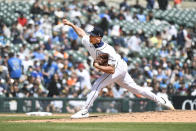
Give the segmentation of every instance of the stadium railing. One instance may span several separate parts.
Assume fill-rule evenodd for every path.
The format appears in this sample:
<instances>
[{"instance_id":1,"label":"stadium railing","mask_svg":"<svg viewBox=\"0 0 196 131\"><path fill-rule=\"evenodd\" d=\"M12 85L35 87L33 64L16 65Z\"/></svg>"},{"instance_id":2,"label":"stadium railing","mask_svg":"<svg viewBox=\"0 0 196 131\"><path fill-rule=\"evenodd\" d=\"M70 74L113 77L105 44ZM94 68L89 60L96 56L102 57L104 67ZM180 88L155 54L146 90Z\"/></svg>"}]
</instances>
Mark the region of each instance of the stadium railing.
<instances>
[{"instance_id":1,"label":"stadium railing","mask_svg":"<svg viewBox=\"0 0 196 131\"><path fill-rule=\"evenodd\" d=\"M71 113L70 110L75 111L79 110L84 103L86 99L84 98L53 98L46 97L40 98L16 98L0 97L0 113L20 113L31 112L35 112L39 111L44 112L67 113ZM162 107L154 102L150 100L142 98L107 98L101 97L103 98L98 98L94 103L94 105L90 108L89 112L100 112L98 113L105 112L109 113L128 112L134 112L155 111L160 111L166 108ZM172 96L170 98L173 104L176 109L189 110L196 110L196 97L194 96Z\"/></svg>"}]
</instances>

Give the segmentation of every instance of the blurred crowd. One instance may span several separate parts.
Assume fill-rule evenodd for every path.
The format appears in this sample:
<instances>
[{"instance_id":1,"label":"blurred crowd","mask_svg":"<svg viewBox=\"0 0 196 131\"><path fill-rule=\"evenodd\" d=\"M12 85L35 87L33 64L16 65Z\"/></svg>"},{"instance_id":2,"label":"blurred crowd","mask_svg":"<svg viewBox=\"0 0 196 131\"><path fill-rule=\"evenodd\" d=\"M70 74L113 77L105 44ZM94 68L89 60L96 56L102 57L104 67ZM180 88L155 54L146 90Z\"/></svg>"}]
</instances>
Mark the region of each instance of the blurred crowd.
<instances>
[{"instance_id":1,"label":"blurred crowd","mask_svg":"<svg viewBox=\"0 0 196 131\"><path fill-rule=\"evenodd\" d=\"M176 95L187 96L196 96L196 50L195 46L196 34L196 22L194 27L188 27L185 25L177 25L172 22L168 22L170 26L161 31L158 31L153 34L145 35L142 29L134 31L130 31L128 34L123 31L121 25L117 26L112 24L112 20L124 21L122 20L144 22L167 22L163 20L154 19L151 9L154 9L154 0L147 0L147 7L142 7L137 0L135 5L129 5L126 0L120 3L119 7L109 7L106 2L102 0L97 3L85 1L63 1L60 6L55 7L50 0L44 4L37 0L32 3L29 11L32 15L28 20L24 14L19 11L19 17L13 24L9 25L1 21L0 26L0 96L7 97L48 97L85 98L91 88L91 83L98 78L101 74L98 70L94 69L92 65L93 60L81 44L82 43L72 28L62 25L62 19L67 18L87 31L93 26L98 26L103 29L105 36L109 36L113 39L111 43L117 51L128 64L130 74L136 82L138 84L152 91L158 95L165 97ZM143 97L136 94L132 94L115 84L104 87L100 94L101 97L121 98L128 97L130 98ZM158 54L149 56L144 56L140 54L147 53L144 49L155 49ZM160 10L167 10L168 3L160 3ZM141 10L137 13L130 12L131 7ZM75 57L75 52L84 57L82 60ZM144 9L148 9L148 15L143 14ZM104 12L98 11L104 7ZM18 51L12 50L18 47ZM133 58L136 61L132 62Z\"/></svg>"}]
</instances>

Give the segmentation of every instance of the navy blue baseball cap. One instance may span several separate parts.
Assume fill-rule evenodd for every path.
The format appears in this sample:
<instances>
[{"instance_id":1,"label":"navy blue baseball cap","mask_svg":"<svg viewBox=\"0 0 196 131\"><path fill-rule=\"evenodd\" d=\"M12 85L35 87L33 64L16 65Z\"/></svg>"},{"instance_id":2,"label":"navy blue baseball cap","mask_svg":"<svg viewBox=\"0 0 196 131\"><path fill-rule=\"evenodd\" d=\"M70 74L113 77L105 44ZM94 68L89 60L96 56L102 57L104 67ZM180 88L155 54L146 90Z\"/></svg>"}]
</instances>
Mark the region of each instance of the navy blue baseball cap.
<instances>
[{"instance_id":1,"label":"navy blue baseball cap","mask_svg":"<svg viewBox=\"0 0 196 131\"><path fill-rule=\"evenodd\" d=\"M96 36L103 37L103 30L102 29L98 27L94 27L92 31L91 32L87 32L92 36Z\"/></svg>"}]
</instances>

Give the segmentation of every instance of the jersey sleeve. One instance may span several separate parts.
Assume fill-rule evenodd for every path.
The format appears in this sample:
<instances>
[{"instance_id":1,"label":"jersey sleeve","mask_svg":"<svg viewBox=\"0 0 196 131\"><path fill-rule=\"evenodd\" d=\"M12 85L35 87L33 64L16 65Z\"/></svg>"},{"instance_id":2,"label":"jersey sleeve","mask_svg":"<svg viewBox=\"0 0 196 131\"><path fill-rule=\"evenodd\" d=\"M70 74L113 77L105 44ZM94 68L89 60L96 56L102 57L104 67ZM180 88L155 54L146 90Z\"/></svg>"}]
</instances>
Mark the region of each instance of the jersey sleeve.
<instances>
[{"instance_id":1,"label":"jersey sleeve","mask_svg":"<svg viewBox=\"0 0 196 131\"><path fill-rule=\"evenodd\" d=\"M108 64L112 66L116 66L117 61L114 57L110 56L109 55Z\"/></svg>"},{"instance_id":2,"label":"jersey sleeve","mask_svg":"<svg viewBox=\"0 0 196 131\"><path fill-rule=\"evenodd\" d=\"M87 46L91 43L89 41L89 36L88 35L84 35L86 36L83 36L82 40L82 44L85 46Z\"/></svg>"}]
</instances>

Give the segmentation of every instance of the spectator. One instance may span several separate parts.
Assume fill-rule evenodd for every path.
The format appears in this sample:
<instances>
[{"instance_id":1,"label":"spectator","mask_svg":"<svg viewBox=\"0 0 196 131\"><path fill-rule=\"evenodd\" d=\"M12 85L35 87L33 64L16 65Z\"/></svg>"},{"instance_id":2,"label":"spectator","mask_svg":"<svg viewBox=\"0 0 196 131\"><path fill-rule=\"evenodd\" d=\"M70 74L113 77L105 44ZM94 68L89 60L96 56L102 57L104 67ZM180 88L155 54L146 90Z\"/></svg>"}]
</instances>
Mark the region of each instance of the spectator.
<instances>
[{"instance_id":1,"label":"spectator","mask_svg":"<svg viewBox=\"0 0 196 131\"><path fill-rule=\"evenodd\" d=\"M193 90L192 88L191 96L196 96L196 87L195 82L192 86Z\"/></svg>"},{"instance_id":2,"label":"spectator","mask_svg":"<svg viewBox=\"0 0 196 131\"><path fill-rule=\"evenodd\" d=\"M33 57L37 60L44 60L45 58L45 56L42 49L39 48L35 49L35 50L32 55L33 55Z\"/></svg>"},{"instance_id":3,"label":"spectator","mask_svg":"<svg viewBox=\"0 0 196 131\"><path fill-rule=\"evenodd\" d=\"M130 11L128 10L126 11L125 11L124 15L126 20L130 22L133 22L133 18Z\"/></svg>"},{"instance_id":4,"label":"spectator","mask_svg":"<svg viewBox=\"0 0 196 131\"><path fill-rule=\"evenodd\" d=\"M7 87L5 83L5 80L0 78L0 97L5 96L5 95L7 92ZM1 72L0 71L0 73L1 73Z\"/></svg>"},{"instance_id":5,"label":"spectator","mask_svg":"<svg viewBox=\"0 0 196 131\"><path fill-rule=\"evenodd\" d=\"M149 22L153 20L154 19L153 12L151 11L149 11L148 15L146 17L146 21Z\"/></svg>"},{"instance_id":6,"label":"spectator","mask_svg":"<svg viewBox=\"0 0 196 131\"><path fill-rule=\"evenodd\" d=\"M179 32L177 34L177 43L180 48L180 49L184 48L186 40L188 39L187 36L187 32L184 28L184 25L181 25L180 28Z\"/></svg>"},{"instance_id":7,"label":"spectator","mask_svg":"<svg viewBox=\"0 0 196 131\"><path fill-rule=\"evenodd\" d=\"M59 18L63 18L64 16L64 12L60 9L62 8L57 8L57 9L54 13L55 16ZM75 16L74 13L72 13L73 17ZM74 10L76 10L75 8Z\"/></svg>"},{"instance_id":8,"label":"spectator","mask_svg":"<svg viewBox=\"0 0 196 131\"><path fill-rule=\"evenodd\" d=\"M186 86L184 82L181 82L180 84L180 88L178 88L178 91L176 92L178 92L180 96L186 96L187 94L187 90Z\"/></svg>"},{"instance_id":9,"label":"spectator","mask_svg":"<svg viewBox=\"0 0 196 131\"><path fill-rule=\"evenodd\" d=\"M92 87L90 79L90 75L88 71L87 71L82 63L81 62L78 66L78 70L76 72L80 83L80 87L82 91L83 89L83 95L86 95L91 88Z\"/></svg>"},{"instance_id":10,"label":"spectator","mask_svg":"<svg viewBox=\"0 0 196 131\"><path fill-rule=\"evenodd\" d=\"M32 60L28 58L28 57L27 55L23 61L22 60L23 67L23 71L26 72L27 72L28 68L31 66L32 68L33 64L33 61Z\"/></svg>"},{"instance_id":11,"label":"spectator","mask_svg":"<svg viewBox=\"0 0 196 131\"><path fill-rule=\"evenodd\" d=\"M29 42L31 44L36 44L40 41L34 36L33 37L33 33L30 33L28 39L27 37L27 42Z\"/></svg>"},{"instance_id":12,"label":"spectator","mask_svg":"<svg viewBox=\"0 0 196 131\"><path fill-rule=\"evenodd\" d=\"M58 32L55 31L53 32L52 43L56 44L60 42L60 38ZM74 36L73 39L77 39L77 36Z\"/></svg>"},{"instance_id":13,"label":"spectator","mask_svg":"<svg viewBox=\"0 0 196 131\"><path fill-rule=\"evenodd\" d=\"M127 45L128 43L128 48L133 51L136 52L140 52L141 48L140 46L141 42L140 38L138 33L137 33L134 35L129 39Z\"/></svg>"},{"instance_id":14,"label":"spectator","mask_svg":"<svg viewBox=\"0 0 196 131\"><path fill-rule=\"evenodd\" d=\"M1 31L2 30L4 35L6 38L10 38L11 37L11 33L10 29L6 24L2 24L2 27L0 27L0 33ZM1 28L2 28L2 29L1 29Z\"/></svg>"},{"instance_id":15,"label":"spectator","mask_svg":"<svg viewBox=\"0 0 196 131\"><path fill-rule=\"evenodd\" d=\"M69 88L76 86L76 85L78 78L75 72L70 73L72 74L67 78L67 84Z\"/></svg>"},{"instance_id":16,"label":"spectator","mask_svg":"<svg viewBox=\"0 0 196 131\"><path fill-rule=\"evenodd\" d=\"M174 0L174 7L179 8L181 7L182 0Z\"/></svg>"},{"instance_id":17,"label":"spectator","mask_svg":"<svg viewBox=\"0 0 196 131\"><path fill-rule=\"evenodd\" d=\"M115 102L111 102L113 103L110 103L109 108L106 109L106 113L118 113L118 111L115 107Z\"/></svg>"},{"instance_id":18,"label":"spectator","mask_svg":"<svg viewBox=\"0 0 196 131\"><path fill-rule=\"evenodd\" d=\"M88 6L87 11L90 13L96 13L97 11L97 6L94 4L92 4ZM90 18L90 15L89 16Z\"/></svg>"},{"instance_id":19,"label":"spectator","mask_svg":"<svg viewBox=\"0 0 196 131\"><path fill-rule=\"evenodd\" d=\"M31 9L31 13L34 14L42 14L43 12L43 11L39 3L39 0L36 0Z\"/></svg>"},{"instance_id":20,"label":"spectator","mask_svg":"<svg viewBox=\"0 0 196 131\"><path fill-rule=\"evenodd\" d=\"M20 92L20 97L26 97L26 98L30 97L30 91L28 87L29 82L28 81L24 81L23 87L19 90Z\"/></svg>"},{"instance_id":21,"label":"spectator","mask_svg":"<svg viewBox=\"0 0 196 131\"><path fill-rule=\"evenodd\" d=\"M113 6L109 9L108 14L113 21L116 17L116 13L114 11L114 7Z\"/></svg>"},{"instance_id":22,"label":"spectator","mask_svg":"<svg viewBox=\"0 0 196 131\"><path fill-rule=\"evenodd\" d=\"M168 34L169 32L169 40L176 39L177 37L177 32L178 32L176 28L173 24L173 22L169 29Z\"/></svg>"},{"instance_id":23,"label":"spectator","mask_svg":"<svg viewBox=\"0 0 196 131\"><path fill-rule=\"evenodd\" d=\"M36 65L35 63L35 68L36 69L32 70L31 75L33 77L37 79L37 78L41 80L43 80L43 75L41 71L40 66L36 66Z\"/></svg>"},{"instance_id":24,"label":"spectator","mask_svg":"<svg viewBox=\"0 0 196 131\"><path fill-rule=\"evenodd\" d=\"M44 39L44 30L41 28L40 27L37 23L35 26L35 30L33 34L34 39L35 38Z\"/></svg>"},{"instance_id":25,"label":"spectator","mask_svg":"<svg viewBox=\"0 0 196 131\"><path fill-rule=\"evenodd\" d=\"M135 5L133 5L133 7L139 9L143 9L143 7L139 4L139 0L135 0Z\"/></svg>"},{"instance_id":26,"label":"spectator","mask_svg":"<svg viewBox=\"0 0 196 131\"><path fill-rule=\"evenodd\" d=\"M109 11L108 10L104 10L106 11L100 14L99 15L99 16L101 19L105 17L107 20L108 21L110 22L111 18L110 20Z\"/></svg>"},{"instance_id":27,"label":"spectator","mask_svg":"<svg viewBox=\"0 0 196 131\"><path fill-rule=\"evenodd\" d=\"M8 73L5 69L3 65L0 65L0 79L3 80L7 81L8 79Z\"/></svg>"},{"instance_id":28,"label":"spectator","mask_svg":"<svg viewBox=\"0 0 196 131\"><path fill-rule=\"evenodd\" d=\"M128 10L129 8L127 1L128 0L124 0L124 1L120 3L120 11L121 9L124 10Z\"/></svg>"},{"instance_id":29,"label":"spectator","mask_svg":"<svg viewBox=\"0 0 196 131\"><path fill-rule=\"evenodd\" d=\"M13 84L13 86L12 84L8 92L8 96L11 97L18 97L19 90L18 86L18 82L14 81Z\"/></svg>"},{"instance_id":30,"label":"spectator","mask_svg":"<svg viewBox=\"0 0 196 131\"><path fill-rule=\"evenodd\" d=\"M102 7L107 7L106 2L105 4L105 0L100 0L97 5L97 6Z\"/></svg>"},{"instance_id":31,"label":"spectator","mask_svg":"<svg viewBox=\"0 0 196 131\"><path fill-rule=\"evenodd\" d=\"M68 38L70 38L72 40L77 40L78 36L75 31L71 28L70 28L68 32Z\"/></svg>"},{"instance_id":32,"label":"spectator","mask_svg":"<svg viewBox=\"0 0 196 131\"><path fill-rule=\"evenodd\" d=\"M20 78L22 74L22 61L18 58L14 56L14 53L9 53L8 66L8 68L9 74L12 79L14 79L18 81Z\"/></svg>"},{"instance_id":33,"label":"spectator","mask_svg":"<svg viewBox=\"0 0 196 131\"><path fill-rule=\"evenodd\" d=\"M116 98L122 98L125 91L122 87L121 89L116 83L115 85L112 89L112 91L115 99Z\"/></svg>"},{"instance_id":34,"label":"spectator","mask_svg":"<svg viewBox=\"0 0 196 131\"><path fill-rule=\"evenodd\" d=\"M140 9L140 13L138 14L137 15L137 19L141 22L145 22L146 21L146 17L143 13L143 9Z\"/></svg>"},{"instance_id":35,"label":"spectator","mask_svg":"<svg viewBox=\"0 0 196 131\"><path fill-rule=\"evenodd\" d=\"M108 32L109 27L109 23L107 19L107 18L104 17L100 20L102 21L98 24L98 28L99 27L103 30L104 34L107 34Z\"/></svg>"},{"instance_id":36,"label":"spectator","mask_svg":"<svg viewBox=\"0 0 196 131\"><path fill-rule=\"evenodd\" d=\"M26 26L26 25L28 21L27 20L21 12L20 17L18 17L18 24L23 25L21 26Z\"/></svg>"},{"instance_id":37,"label":"spectator","mask_svg":"<svg viewBox=\"0 0 196 131\"><path fill-rule=\"evenodd\" d=\"M51 112L56 112L61 113L62 112L63 102L58 100L53 100L55 101L49 102L51 103L47 106L46 111ZM58 98L58 96L54 95L53 98ZM51 109L51 110L50 111L50 109Z\"/></svg>"},{"instance_id":38,"label":"spectator","mask_svg":"<svg viewBox=\"0 0 196 131\"><path fill-rule=\"evenodd\" d=\"M61 83L60 85L59 81L60 83L59 78L57 74L54 74L52 77L49 85L48 88L49 94L48 92L48 97L54 97L59 95L59 91L61 88Z\"/></svg>"},{"instance_id":39,"label":"spectator","mask_svg":"<svg viewBox=\"0 0 196 131\"><path fill-rule=\"evenodd\" d=\"M0 46L2 46L6 45L5 35L4 37L3 32L3 31L0 30Z\"/></svg>"},{"instance_id":40,"label":"spectator","mask_svg":"<svg viewBox=\"0 0 196 131\"><path fill-rule=\"evenodd\" d=\"M125 17L122 10L121 10L117 17L119 20L125 20Z\"/></svg>"},{"instance_id":41,"label":"spectator","mask_svg":"<svg viewBox=\"0 0 196 131\"><path fill-rule=\"evenodd\" d=\"M153 46L157 48L161 48L162 46L162 37L160 32L158 32L157 31L156 36L151 37L150 40L150 46Z\"/></svg>"},{"instance_id":42,"label":"spectator","mask_svg":"<svg viewBox=\"0 0 196 131\"><path fill-rule=\"evenodd\" d=\"M45 46L46 51L47 50L51 50L52 48L52 41L49 37L48 41L44 44Z\"/></svg>"},{"instance_id":43,"label":"spectator","mask_svg":"<svg viewBox=\"0 0 196 131\"><path fill-rule=\"evenodd\" d=\"M149 9L153 9L154 7L154 0L147 0L147 7L145 8Z\"/></svg>"},{"instance_id":44,"label":"spectator","mask_svg":"<svg viewBox=\"0 0 196 131\"><path fill-rule=\"evenodd\" d=\"M51 80L54 74L57 73L58 69L58 67L56 63L52 61L54 60L50 57L48 61L48 62L45 63L42 68L42 72L44 77L44 81L46 84L47 85Z\"/></svg>"},{"instance_id":45,"label":"spectator","mask_svg":"<svg viewBox=\"0 0 196 131\"><path fill-rule=\"evenodd\" d=\"M80 18L82 15L80 11L76 8L70 12L71 14L69 15L73 18Z\"/></svg>"},{"instance_id":46,"label":"spectator","mask_svg":"<svg viewBox=\"0 0 196 131\"><path fill-rule=\"evenodd\" d=\"M166 10L168 5L168 0L158 0L159 8L162 10Z\"/></svg>"}]
</instances>

